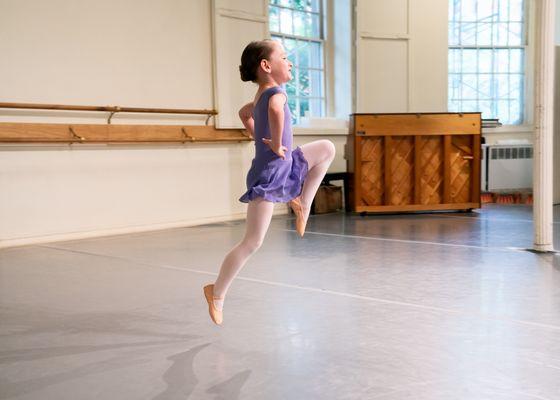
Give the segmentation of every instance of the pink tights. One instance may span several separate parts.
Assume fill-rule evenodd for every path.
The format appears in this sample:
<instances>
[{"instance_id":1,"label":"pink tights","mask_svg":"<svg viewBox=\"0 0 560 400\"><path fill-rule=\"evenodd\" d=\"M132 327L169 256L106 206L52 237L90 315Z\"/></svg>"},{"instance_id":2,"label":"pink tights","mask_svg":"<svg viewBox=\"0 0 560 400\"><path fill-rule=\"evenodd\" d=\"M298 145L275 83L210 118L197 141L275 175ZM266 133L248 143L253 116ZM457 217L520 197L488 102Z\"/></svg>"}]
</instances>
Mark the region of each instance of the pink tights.
<instances>
[{"instance_id":1,"label":"pink tights","mask_svg":"<svg viewBox=\"0 0 560 400\"><path fill-rule=\"evenodd\" d=\"M244 237L226 256L223 262L214 287L214 296L224 298L233 280L245 264L249 257L261 246L271 221L274 204L261 198L257 198L249 203L247 212L246 229ZM300 146L308 165L308 172L301 195L301 202L308 218L311 204L321 182L334 158L335 152L334 144L327 140L319 140ZM221 309L223 305L223 300L214 300L215 306Z\"/></svg>"}]
</instances>

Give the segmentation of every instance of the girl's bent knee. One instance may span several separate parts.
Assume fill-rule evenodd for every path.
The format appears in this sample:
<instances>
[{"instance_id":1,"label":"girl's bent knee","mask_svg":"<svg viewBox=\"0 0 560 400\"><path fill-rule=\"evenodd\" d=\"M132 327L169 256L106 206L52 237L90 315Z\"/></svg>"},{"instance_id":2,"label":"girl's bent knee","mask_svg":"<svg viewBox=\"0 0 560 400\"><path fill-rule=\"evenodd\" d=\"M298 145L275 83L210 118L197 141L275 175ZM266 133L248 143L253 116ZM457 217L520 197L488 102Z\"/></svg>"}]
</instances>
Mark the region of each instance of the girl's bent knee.
<instances>
[{"instance_id":1,"label":"girl's bent knee","mask_svg":"<svg viewBox=\"0 0 560 400\"><path fill-rule=\"evenodd\" d=\"M329 159L333 159L335 157L336 151L334 144L329 140L324 140L325 152L327 156Z\"/></svg>"}]
</instances>

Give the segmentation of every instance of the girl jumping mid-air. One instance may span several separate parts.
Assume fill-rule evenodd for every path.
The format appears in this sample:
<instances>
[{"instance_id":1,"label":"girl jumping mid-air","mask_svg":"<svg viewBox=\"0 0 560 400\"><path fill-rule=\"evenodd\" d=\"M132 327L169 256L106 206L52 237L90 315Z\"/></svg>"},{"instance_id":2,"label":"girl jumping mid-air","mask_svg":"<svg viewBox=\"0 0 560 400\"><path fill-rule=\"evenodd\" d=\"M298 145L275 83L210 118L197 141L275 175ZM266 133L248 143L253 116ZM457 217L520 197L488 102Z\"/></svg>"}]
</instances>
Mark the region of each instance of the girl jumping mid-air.
<instances>
[{"instance_id":1,"label":"girl jumping mid-air","mask_svg":"<svg viewBox=\"0 0 560 400\"><path fill-rule=\"evenodd\" d=\"M289 203L296 216L296 229L299 235L303 236L312 201L323 178L335 155L334 145L328 140L314 141L292 150L292 135L290 110L287 104L287 95L282 86L292 78L291 72L292 66L281 43L273 40L250 42L242 53L240 71L242 80L257 83L258 88L253 102L247 104L240 109L239 115L245 127L255 141L255 156L247 176L247 191L239 200L248 204L245 234L243 240L226 255L215 283L204 287L204 293L209 306L209 312L212 319L216 324L221 325L223 318L222 310L225 296L233 280L249 258L261 245L270 223L275 202Z\"/></svg>"}]
</instances>

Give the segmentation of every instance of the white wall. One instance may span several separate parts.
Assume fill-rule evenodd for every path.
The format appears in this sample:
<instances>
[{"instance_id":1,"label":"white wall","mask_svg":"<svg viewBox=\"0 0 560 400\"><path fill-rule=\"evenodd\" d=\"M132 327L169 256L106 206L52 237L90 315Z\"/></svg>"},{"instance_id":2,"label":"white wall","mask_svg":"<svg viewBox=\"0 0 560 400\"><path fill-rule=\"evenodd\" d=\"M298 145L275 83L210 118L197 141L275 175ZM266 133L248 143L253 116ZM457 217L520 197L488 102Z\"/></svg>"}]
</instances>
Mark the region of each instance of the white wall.
<instances>
[{"instance_id":1,"label":"white wall","mask_svg":"<svg viewBox=\"0 0 560 400\"><path fill-rule=\"evenodd\" d=\"M397 0L393 1L375 0L357 0L356 52L357 68L356 85L357 112L369 113L400 112L447 112L447 64L448 0Z\"/></svg>"},{"instance_id":2,"label":"white wall","mask_svg":"<svg viewBox=\"0 0 560 400\"><path fill-rule=\"evenodd\" d=\"M244 207L237 200L244 184L244 172L249 166L250 148L246 146L225 145L153 146L110 146L87 145L83 146L24 146L3 147L0 151L0 185L3 194L0 198L0 245L14 245L46 240L56 240L188 225L234 218L243 216Z\"/></svg>"},{"instance_id":3,"label":"white wall","mask_svg":"<svg viewBox=\"0 0 560 400\"><path fill-rule=\"evenodd\" d=\"M411 39L410 50L410 91L409 112L447 112L448 66L448 0L408 0L410 11L410 35Z\"/></svg>"},{"instance_id":4,"label":"white wall","mask_svg":"<svg viewBox=\"0 0 560 400\"><path fill-rule=\"evenodd\" d=\"M69 1L65 0L0 0L0 49L2 56L0 67L0 96L3 101L69 104L119 105L178 108L213 108L210 12L210 2L206 0L165 0L161 1L141 0L99 0L94 2L82 0Z\"/></svg>"}]
</instances>

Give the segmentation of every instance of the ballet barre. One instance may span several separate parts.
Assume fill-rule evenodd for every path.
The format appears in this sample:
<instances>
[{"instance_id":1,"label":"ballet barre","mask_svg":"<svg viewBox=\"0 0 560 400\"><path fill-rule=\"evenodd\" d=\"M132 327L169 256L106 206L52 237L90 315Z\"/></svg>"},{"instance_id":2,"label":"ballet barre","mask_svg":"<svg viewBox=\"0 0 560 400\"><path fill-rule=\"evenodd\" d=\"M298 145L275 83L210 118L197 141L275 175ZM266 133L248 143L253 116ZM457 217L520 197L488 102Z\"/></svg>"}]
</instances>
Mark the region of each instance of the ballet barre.
<instances>
[{"instance_id":1,"label":"ballet barre","mask_svg":"<svg viewBox=\"0 0 560 400\"><path fill-rule=\"evenodd\" d=\"M215 143L244 142L253 140L244 129L218 129L208 123L210 118L218 114L217 110L196 109L141 108L135 107L69 105L21 103L0 103L0 109L54 110L75 111L110 112L106 124L68 124L26 123L12 122L0 123L0 143L79 143L83 144L124 143L128 144L141 143ZM111 124L112 117L118 112L127 113L144 113L198 115L207 115L205 125L161 125Z\"/></svg>"},{"instance_id":2,"label":"ballet barre","mask_svg":"<svg viewBox=\"0 0 560 400\"><path fill-rule=\"evenodd\" d=\"M146 113L169 114L202 115L208 116L204 125L208 125L209 119L213 116L218 114L217 110L199 109L180 109L158 108L132 107L110 106L96 106L74 105L43 104L31 103L16 103L0 102L0 109L21 109L44 110L80 111L105 112L110 112L106 123L111 124L112 117L118 112L131 113Z\"/></svg>"},{"instance_id":3,"label":"ballet barre","mask_svg":"<svg viewBox=\"0 0 560 400\"><path fill-rule=\"evenodd\" d=\"M150 143L154 144L161 143L230 143L251 141L252 139L247 132L241 129L217 129L211 125L141 125L75 124L20 123L0 123L0 143L47 143L90 144L119 144Z\"/></svg>"}]
</instances>

